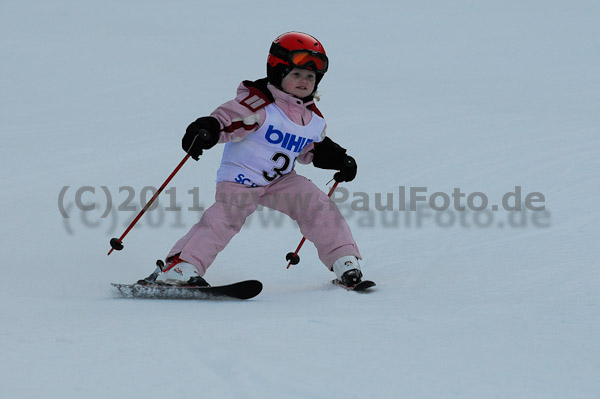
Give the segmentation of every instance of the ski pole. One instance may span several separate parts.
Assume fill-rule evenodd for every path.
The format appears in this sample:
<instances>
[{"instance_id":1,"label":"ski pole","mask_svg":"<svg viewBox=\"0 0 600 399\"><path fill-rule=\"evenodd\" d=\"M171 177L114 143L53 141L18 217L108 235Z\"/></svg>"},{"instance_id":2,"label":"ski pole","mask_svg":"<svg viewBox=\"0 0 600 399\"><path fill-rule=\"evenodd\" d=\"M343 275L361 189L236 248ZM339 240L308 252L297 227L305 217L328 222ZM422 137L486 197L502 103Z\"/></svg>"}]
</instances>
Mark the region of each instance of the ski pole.
<instances>
[{"instance_id":1,"label":"ski pole","mask_svg":"<svg viewBox=\"0 0 600 399\"><path fill-rule=\"evenodd\" d=\"M153 196L146 204L141 211L131 223L124 232L119 238L112 238L110 241L111 249L108 253L109 256L115 249L119 251L123 249L123 245L122 241L124 238L139 220L166 186L185 163L191 155L187 154L171 174Z\"/></svg>"},{"instance_id":2,"label":"ski pole","mask_svg":"<svg viewBox=\"0 0 600 399\"><path fill-rule=\"evenodd\" d=\"M110 241L111 249L107 255L109 255L115 250L120 251L124 247L122 242L124 238L139 220L142 216L150 207L155 200L175 175L177 173L190 157L189 152L182 160L153 196L147 203L136 217L127 228L122 235L118 238L112 238ZM206 141L210 140L210 133L203 129L200 132L200 136L201 140ZM193 147L193 141L192 144Z\"/></svg>"},{"instance_id":3,"label":"ski pole","mask_svg":"<svg viewBox=\"0 0 600 399\"><path fill-rule=\"evenodd\" d=\"M289 269L291 265L295 265L299 263L300 259L298 253L306 240L306 237L303 236L297 248L296 248L295 252L289 252L286 256L286 260L290 261L285 269ZM339 183L337 180L330 190L328 194L329 199L330 198L334 192L337 187Z\"/></svg>"}]
</instances>

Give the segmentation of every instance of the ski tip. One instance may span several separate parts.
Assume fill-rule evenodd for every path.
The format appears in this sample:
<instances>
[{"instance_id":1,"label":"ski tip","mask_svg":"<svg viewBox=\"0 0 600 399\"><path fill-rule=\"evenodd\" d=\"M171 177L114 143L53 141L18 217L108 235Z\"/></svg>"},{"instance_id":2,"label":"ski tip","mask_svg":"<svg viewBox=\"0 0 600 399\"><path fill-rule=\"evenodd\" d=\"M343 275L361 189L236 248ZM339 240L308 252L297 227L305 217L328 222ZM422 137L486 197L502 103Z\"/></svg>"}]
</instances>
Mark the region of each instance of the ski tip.
<instances>
[{"instance_id":1,"label":"ski tip","mask_svg":"<svg viewBox=\"0 0 600 399\"><path fill-rule=\"evenodd\" d=\"M343 284L339 281L339 280L335 279L331 281L333 284L341 287L349 291L363 292L369 292L369 288L376 286L376 283L370 280L364 280L357 284L353 286L347 286Z\"/></svg>"},{"instance_id":2,"label":"ski tip","mask_svg":"<svg viewBox=\"0 0 600 399\"><path fill-rule=\"evenodd\" d=\"M376 283L370 280L365 280L357 284L353 289L354 291L358 291L358 292L366 290L376 286Z\"/></svg>"},{"instance_id":3,"label":"ski tip","mask_svg":"<svg viewBox=\"0 0 600 399\"><path fill-rule=\"evenodd\" d=\"M263 287L262 281L254 280L246 280L238 283L232 284L241 288L239 292L235 296L236 298L241 299L250 299L258 295L262 291Z\"/></svg>"}]
</instances>

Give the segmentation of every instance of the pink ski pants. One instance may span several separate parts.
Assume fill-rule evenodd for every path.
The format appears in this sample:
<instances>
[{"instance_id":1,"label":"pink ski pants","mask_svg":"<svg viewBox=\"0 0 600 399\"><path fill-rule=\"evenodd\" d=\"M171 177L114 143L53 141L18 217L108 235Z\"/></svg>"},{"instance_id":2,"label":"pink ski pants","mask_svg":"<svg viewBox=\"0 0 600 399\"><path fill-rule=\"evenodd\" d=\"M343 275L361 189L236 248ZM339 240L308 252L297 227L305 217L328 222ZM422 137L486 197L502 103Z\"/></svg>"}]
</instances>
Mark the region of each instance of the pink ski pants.
<instances>
[{"instance_id":1,"label":"pink ski pants","mask_svg":"<svg viewBox=\"0 0 600 399\"><path fill-rule=\"evenodd\" d=\"M253 187L231 182L219 182L216 188L215 203L203 213L200 221L191 228L189 232L178 241L168 254L167 258L179 254L180 258L194 265L202 276L219 253L241 229L247 217L261 205L281 212L289 216L298 223L301 232L317 249L320 260L331 270L334 262L341 257L352 255L362 259L348 225L334 202L308 179L293 171L264 187Z\"/></svg>"}]
</instances>

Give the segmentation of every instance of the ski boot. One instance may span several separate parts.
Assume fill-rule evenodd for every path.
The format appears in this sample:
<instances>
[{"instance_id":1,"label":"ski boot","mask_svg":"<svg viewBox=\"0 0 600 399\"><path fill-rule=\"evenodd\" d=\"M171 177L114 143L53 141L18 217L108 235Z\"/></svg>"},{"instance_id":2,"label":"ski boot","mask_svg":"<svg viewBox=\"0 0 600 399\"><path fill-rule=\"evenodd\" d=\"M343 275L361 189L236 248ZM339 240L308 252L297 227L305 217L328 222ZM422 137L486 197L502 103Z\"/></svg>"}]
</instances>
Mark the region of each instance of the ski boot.
<instances>
[{"instance_id":1,"label":"ski boot","mask_svg":"<svg viewBox=\"0 0 600 399\"><path fill-rule=\"evenodd\" d=\"M362 281L362 274L358 260L355 256L346 256L339 259L335 262L333 266L333 270L339 282L343 285L347 287L352 287L358 284Z\"/></svg>"},{"instance_id":2,"label":"ski boot","mask_svg":"<svg viewBox=\"0 0 600 399\"><path fill-rule=\"evenodd\" d=\"M166 260L168 261L162 268L162 272L157 276L156 281L158 284L179 285L210 286L199 274L195 266L179 258L180 256L176 255Z\"/></svg>"}]
</instances>

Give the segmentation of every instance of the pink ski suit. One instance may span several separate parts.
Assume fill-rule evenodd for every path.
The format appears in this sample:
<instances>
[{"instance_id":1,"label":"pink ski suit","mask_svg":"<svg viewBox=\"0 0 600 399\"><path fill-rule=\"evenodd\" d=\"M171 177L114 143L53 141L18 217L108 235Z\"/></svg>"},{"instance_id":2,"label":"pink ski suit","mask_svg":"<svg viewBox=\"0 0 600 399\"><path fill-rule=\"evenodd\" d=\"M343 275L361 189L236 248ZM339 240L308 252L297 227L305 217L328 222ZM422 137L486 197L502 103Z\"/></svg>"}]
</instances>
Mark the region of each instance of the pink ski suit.
<instances>
[{"instance_id":1,"label":"pink ski suit","mask_svg":"<svg viewBox=\"0 0 600 399\"><path fill-rule=\"evenodd\" d=\"M215 203L203 213L200 221L191 228L189 232L178 241L168 254L167 259L178 254L181 259L192 264L203 275L219 253L241 229L247 217L261 205L281 212L289 216L298 223L301 232L317 249L320 260L331 270L334 262L341 257L351 255L362 259L349 227L333 201L328 198L326 194L306 178L292 170L273 181L264 185L252 186L233 181L221 181L217 183L215 199ZM264 97L256 96L256 91L246 86L244 81L238 88L236 98L223 104L210 114L221 123L220 143L239 142L260 129L267 118ZM307 126L313 118L313 112L321 117L312 101L305 102L268 84L268 89L273 97L275 106L279 108L291 122L301 126ZM312 163L314 143L310 142L302 148L296 159L302 164ZM325 126L323 121L321 139L325 137Z\"/></svg>"}]
</instances>

